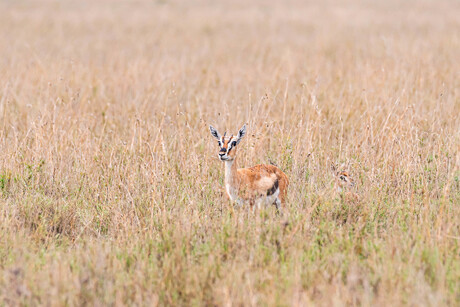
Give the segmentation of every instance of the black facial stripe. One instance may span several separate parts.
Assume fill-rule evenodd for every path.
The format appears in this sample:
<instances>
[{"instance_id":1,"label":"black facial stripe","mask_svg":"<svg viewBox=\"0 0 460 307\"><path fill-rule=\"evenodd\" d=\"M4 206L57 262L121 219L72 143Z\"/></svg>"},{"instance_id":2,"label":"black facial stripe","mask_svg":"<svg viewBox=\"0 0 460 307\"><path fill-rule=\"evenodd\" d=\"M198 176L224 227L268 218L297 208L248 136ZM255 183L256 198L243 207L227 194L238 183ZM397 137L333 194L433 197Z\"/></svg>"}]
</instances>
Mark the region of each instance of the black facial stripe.
<instances>
[{"instance_id":1,"label":"black facial stripe","mask_svg":"<svg viewBox=\"0 0 460 307\"><path fill-rule=\"evenodd\" d=\"M228 147L228 154L230 152L233 147L231 144L231 141L233 137L233 135L232 135L229 140L227 144L228 145L227 149Z\"/></svg>"}]
</instances>

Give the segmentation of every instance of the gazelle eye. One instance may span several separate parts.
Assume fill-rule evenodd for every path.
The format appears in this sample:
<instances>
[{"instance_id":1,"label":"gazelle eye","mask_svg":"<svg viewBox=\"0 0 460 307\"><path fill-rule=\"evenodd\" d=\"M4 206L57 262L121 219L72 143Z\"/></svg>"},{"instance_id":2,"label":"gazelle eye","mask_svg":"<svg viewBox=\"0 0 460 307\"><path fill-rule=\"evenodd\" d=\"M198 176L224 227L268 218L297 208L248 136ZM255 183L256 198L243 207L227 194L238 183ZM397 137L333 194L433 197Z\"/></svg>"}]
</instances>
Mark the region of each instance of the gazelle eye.
<instances>
[{"instance_id":1,"label":"gazelle eye","mask_svg":"<svg viewBox=\"0 0 460 307\"><path fill-rule=\"evenodd\" d=\"M222 146L222 145L221 141L218 141L218 145L221 146Z\"/></svg>"},{"instance_id":2,"label":"gazelle eye","mask_svg":"<svg viewBox=\"0 0 460 307\"><path fill-rule=\"evenodd\" d=\"M236 146L236 141L233 141L232 143L232 147Z\"/></svg>"}]
</instances>

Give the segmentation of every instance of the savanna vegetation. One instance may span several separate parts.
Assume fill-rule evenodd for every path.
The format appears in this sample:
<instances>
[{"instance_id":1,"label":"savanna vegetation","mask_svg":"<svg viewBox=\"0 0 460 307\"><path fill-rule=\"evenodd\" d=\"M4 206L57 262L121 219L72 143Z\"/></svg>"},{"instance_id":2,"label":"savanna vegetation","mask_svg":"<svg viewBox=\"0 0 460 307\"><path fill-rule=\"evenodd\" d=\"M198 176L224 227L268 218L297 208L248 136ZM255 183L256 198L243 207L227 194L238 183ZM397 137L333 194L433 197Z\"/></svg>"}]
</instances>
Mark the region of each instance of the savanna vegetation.
<instances>
[{"instance_id":1,"label":"savanna vegetation","mask_svg":"<svg viewBox=\"0 0 460 307\"><path fill-rule=\"evenodd\" d=\"M52 306L77 305L287 306L291 305L458 306L460 302L460 2L452 0L391 1L240 1L121 1L4 1L0 1L0 305ZM239 146L238 161L240 167L273 162L291 178L287 203L281 217L271 208L254 212L233 207L225 197L223 163L217 159L218 146L209 133L209 125L234 134L246 122L249 132ZM332 165L349 172L357 185L339 193Z\"/></svg>"}]
</instances>

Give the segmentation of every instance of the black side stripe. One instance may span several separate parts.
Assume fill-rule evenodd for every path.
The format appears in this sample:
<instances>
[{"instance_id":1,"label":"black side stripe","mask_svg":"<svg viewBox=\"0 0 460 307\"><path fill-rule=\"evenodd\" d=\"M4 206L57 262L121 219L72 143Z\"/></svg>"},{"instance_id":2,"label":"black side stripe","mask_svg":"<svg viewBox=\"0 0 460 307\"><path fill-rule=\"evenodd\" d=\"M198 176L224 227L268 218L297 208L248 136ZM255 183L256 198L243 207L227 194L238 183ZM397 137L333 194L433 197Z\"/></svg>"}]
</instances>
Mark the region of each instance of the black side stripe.
<instances>
[{"instance_id":1,"label":"black side stripe","mask_svg":"<svg viewBox=\"0 0 460 307\"><path fill-rule=\"evenodd\" d=\"M268 191L267 189L267 196L271 196L272 195L276 192L279 186L279 181L277 178L273 185Z\"/></svg>"}]
</instances>

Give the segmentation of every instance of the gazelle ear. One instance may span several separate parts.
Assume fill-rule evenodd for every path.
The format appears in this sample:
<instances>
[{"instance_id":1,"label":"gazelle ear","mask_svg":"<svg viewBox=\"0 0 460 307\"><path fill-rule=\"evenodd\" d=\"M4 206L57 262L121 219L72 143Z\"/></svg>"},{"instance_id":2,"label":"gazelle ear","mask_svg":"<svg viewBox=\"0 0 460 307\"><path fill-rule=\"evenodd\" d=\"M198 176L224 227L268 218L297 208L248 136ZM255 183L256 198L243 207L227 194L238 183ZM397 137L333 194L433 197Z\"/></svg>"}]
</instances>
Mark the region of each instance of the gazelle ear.
<instances>
[{"instance_id":1,"label":"gazelle ear","mask_svg":"<svg viewBox=\"0 0 460 307\"><path fill-rule=\"evenodd\" d=\"M217 139L219 140L221 139L221 135L220 134L214 127L210 126L209 128L210 128L211 135Z\"/></svg>"},{"instance_id":2,"label":"gazelle ear","mask_svg":"<svg viewBox=\"0 0 460 307\"><path fill-rule=\"evenodd\" d=\"M246 134L246 124L244 124L242 128L239 130L238 135L238 139L236 143L237 143L238 145L241 140Z\"/></svg>"}]
</instances>

